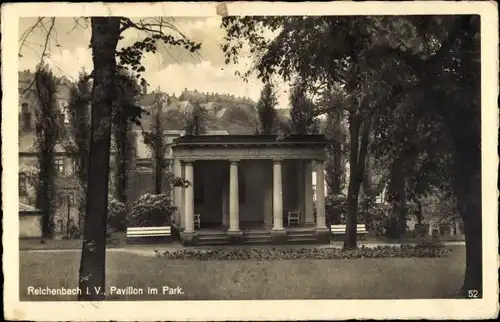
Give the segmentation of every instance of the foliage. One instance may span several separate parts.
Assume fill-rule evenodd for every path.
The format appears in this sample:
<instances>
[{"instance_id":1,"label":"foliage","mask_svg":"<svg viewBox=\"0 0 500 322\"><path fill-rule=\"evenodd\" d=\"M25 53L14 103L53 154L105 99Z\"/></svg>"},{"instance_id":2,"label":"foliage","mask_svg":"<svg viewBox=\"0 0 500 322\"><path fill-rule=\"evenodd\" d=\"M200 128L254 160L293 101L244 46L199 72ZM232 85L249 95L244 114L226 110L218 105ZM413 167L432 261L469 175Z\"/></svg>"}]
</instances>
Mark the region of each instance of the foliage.
<instances>
[{"instance_id":1,"label":"foliage","mask_svg":"<svg viewBox=\"0 0 500 322\"><path fill-rule=\"evenodd\" d=\"M137 98L140 93L140 87L135 77L124 68L117 69L117 98L113 105L112 120L112 133L116 150L115 161L115 171L114 181L116 198L122 202L127 203L127 190L129 175L130 165L134 157L135 139L135 135L132 131L132 125L127 114L127 110L138 108L138 100Z\"/></svg>"},{"instance_id":2,"label":"foliage","mask_svg":"<svg viewBox=\"0 0 500 322\"><path fill-rule=\"evenodd\" d=\"M69 103L66 108L69 124L66 139L65 150L69 153L74 153L77 157L75 164L76 166L75 172L76 172L82 196L79 200L78 210L83 221L86 204L85 190L86 192L87 180L88 157L90 138L90 111L91 89L91 84L89 76L83 69L79 75L77 82L70 87L69 98ZM82 223L78 224L82 227Z\"/></svg>"},{"instance_id":3,"label":"foliage","mask_svg":"<svg viewBox=\"0 0 500 322\"><path fill-rule=\"evenodd\" d=\"M304 85L299 82L296 82L293 87L289 97L291 109L290 114L291 118L290 121L290 130L292 134L318 134L318 123L314 116L315 107L313 102L306 94L306 89Z\"/></svg>"},{"instance_id":4,"label":"foliage","mask_svg":"<svg viewBox=\"0 0 500 322\"><path fill-rule=\"evenodd\" d=\"M66 108L66 110L68 117L68 138L71 142L65 146L68 153L75 152L79 157L76 172L80 181L83 182L86 180L87 166L87 158L90 135L90 114L91 84L89 76L84 70L80 72L77 82L70 87L69 102Z\"/></svg>"},{"instance_id":5,"label":"foliage","mask_svg":"<svg viewBox=\"0 0 500 322\"><path fill-rule=\"evenodd\" d=\"M327 195L325 198L325 210L327 221L328 222L333 225L340 224L346 224L345 220L347 212L347 200L345 196L341 195Z\"/></svg>"},{"instance_id":6,"label":"foliage","mask_svg":"<svg viewBox=\"0 0 500 322\"><path fill-rule=\"evenodd\" d=\"M276 94L274 87L270 82L266 83L261 91L259 100L257 104L257 110L259 122L260 126L258 130L258 134L265 135L269 135L276 134L277 130L277 116L276 107L278 103L277 101Z\"/></svg>"},{"instance_id":7,"label":"foliage","mask_svg":"<svg viewBox=\"0 0 500 322\"><path fill-rule=\"evenodd\" d=\"M168 103L168 99L158 91L154 93L155 99L152 108L152 122L150 132L143 132L144 142L149 148L155 165L154 171L155 175L155 193L158 194L162 193L162 176L165 170L167 163L165 156L168 150L167 142L165 142L164 131L166 129L164 113L164 108Z\"/></svg>"},{"instance_id":8,"label":"foliage","mask_svg":"<svg viewBox=\"0 0 500 322\"><path fill-rule=\"evenodd\" d=\"M391 218L391 214L390 210L386 205L380 204L376 204L372 197L365 197L359 201L357 217L357 223L364 223L371 236L385 236L387 233L390 226ZM342 195L330 195L325 197L325 209L327 218L332 225L345 224L347 223L348 206L347 198Z\"/></svg>"},{"instance_id":9,"label":"foliage","mask_svg":"<svg viewBox=\"0 0 500 322\"><path fill-rule=\"evenodd\" d=\"M394 86L407 81L404 77L398 77L401 73L398 65L382 58L378 50L385 39L380 36L382 27L393 22L381 21L376 18L361 16L354 17L332 16L298 17L225 17L222 23L227 32L226 41L222 48L226 54L226 62L236 62L240 46L243 40L248 41L251 49L259 57L255 67L258 72L258 77L266 82L272 74L278 74L284 81L288 81L293 77L298 77L308 90L314 93L331 90L340 85L347 93L343 108L346 112L349 125L350 147L349 152L350 174L348 194L349 204L348 228L345 247L356 247L356 228L357 200L364 175L365 162L373 118L376 111L386 104L387 99L394 95ZM273 39L267 40L261 35L267 29L279 34ZM339 107L328 103L325 110L318 109L313 112L320 114Z\"/></svg>"},{"instance_id":10,"label":"foliage","mask_svg":"<svg viewBox=\"0 0 500 322\"><path fill-rule=\"evenodd\" d=\"M172 206L170 198L165 194L145 194L134 201L130 215L129 213L128 224L129 227L152 227L157 226L170 225L171 221L171 217L176 208L177 207Z\"/></svg>"},{"instance_id":11,"label":"foliage","mask_svg":"<svg viewBox=\"0 0 500 322\"><path fill-rule=\"evenodd\" d=\"M347 120L345 110L347 98L345 91L339 88L334 88L330 91L323 91L316 103L321 109L328 110L326 117L326 125L323 133L330 142L326 147L325 151L326 157L325 163L326 179L330 194L339 194L345 189L347 176L346 169L348 158L348 146L349 148L347 125L346 127Z\"/></svg>"},{"instance_id":12,"label":"foliage","mask_svg":"<svg viewBox=\"0 0 500 322\"><path fill-rule=\"evenodd\" d=\"M124 203L114 198L113 196L109 195L108 198L108 216L107 220L108 224L107 225L108 229L107 230L108 232L115 231L122 231L126 229L126 208Z\"/></svg>"},{"instance_id":13,"label":"foliage","mask_svg":"<svg viewBox=\"0 0 500 322\"><path fill-rule=\"evenodd\" d=\"M201 48L201 43L194 42L185 37L174 25L166 20L160 18L160 21L147 21L147 19L143 19L136 21L126 17L120 17L121 28L119 33L122 34L126 30L131 28L145 33L149 35L142 39L138 40L130 46L126 46L116 51L116 56L119 62L119 68L126 70L137 79L147 84L147 82L142 76L146 69L141 63L142 59L146 53L157 53L159 44L175 47L182 47L188 52L195 53ZM140 124L140 119L144 111L139 105L129 105L126 108L125 114L135 123ZM166 33L171 31L171 35ZM120 35L119 39L124 39Z\"/></svg>"},{"instance_id":14,"label":"foliage","mask_svg":"<svg viewBox=\"0 0 500 322\"><path fill-rule=\"evenodd\" d=\"M184 125L186 135L200 135L206 132L206 124L205 124L207 117L207 111L198 101L194 101L196 102L191 103L193 107L184 113L185 118Z\"/></svg>"},{"instance_id":15,"label":"foliage","mask_svg":"<svg viewBox=\"0 0 500 322\"><path fill-rule=\"evenodd\" d=\"M93 17L80 19L90 20L92 34L89 46L92 50L92 58L94 69L90 76L93 81L91 119L91 135L88 155L89 159L88 176L94 179L88 182L87 193L84 236L79 275L79 288L105 288L105 256L107 209L107 197L110 177L110 161L112 110L118 99L118 71L124 69L130 71L134 78L146 81L141 77L145 69L141 64L141 60L146 52L156 53L158 41L170 46L180 46L191 52L197 51L201 45L188 40L169 20L162 17L156 18L145 18L134 21L126 17ZM129 29L133 29L148 34L148 37L138 40L134 44L117 49L119 41L123 39L123 33ZM124 104L123 109L123 115L140 125L140 119L143 109L135 104ZM80 294L78 300L100 300L104 299L104 293ZM51 25L47 33L47 42L50 37L54 24L55 18L51 18Z\"/></svg>"},{"instance_id":16,"label":"foliage","mask_svg":"<svg viewBox=\"0 0 500 322\"><path fill-rule=\"evenodd\" d=\"M392 163L398 156L402 146L410 149L409 160L418 160L416 170L409 169L410 192L425 193L431 182L451 183L458 196L459 210L466 226L467 252L467 266L463 289L481 289L481 254L480 196L480 147L479 63L479 20L477 16L427 16L287 17L224 17L222 24L227 33L222 49L226 54L226 62L236 62L244 39L250 44L251 51L258 59L255 66L258 76L264 80L277 73L285 80L298 76L308 84L313 92L319 87L331 87L331 82L341 81L354 102L349 115L350 140L351 144L349 198L352 202L349 213L350 225L345 246L351 247L356 244L354 228L357 204L355 198L359 192L358 186L362 181L366 152L359 148L368 146L372 126L377 132L384 132L378 120L387 120L385 129L390 133L402 132L386 142L395 149L380 150ZM273 39L267 39L262 36L267 29L278 35ZM361 105L362 97L368 98L372 103ZM409 136L424 144L413 144ZM430 129L434 134L419 133ZM367 139L358 141L360 134Z\"/></svg>"},{"instance_id":17,"label":"foliage","mask_svg":"<svg viewBox=\"0 0 500 322\"><path fill-rule=\"evenodd\" d=\"M42 232L44 237L52 237L54 225L53 221L56 205L56 194L57 192L55 180L56 176L55 163L55 145L61 141L63 130L60 126L59 119L60 112L57 107L56 99L58 82L49 67L45 65L38 65L35 74L35 96L37 100L39 109L36 114L37 116L35 131L36 136L35 147L37 152L37 182L35 186L36 194L36 207L43 211L42 224Z\"/></svg>"},{"instance_id":18,"label":"foliage","mask_svg":"<svg viewBox=\"0 0 500 322\"><path fill-rule=\"evenodd\" d=\"M439 250L444 249L445 245L440 239L433 236L427 236L418 239L416 245L415 244L415 249L435 249Z\"/></svg>"},{"instance_id":19,"label":"foliage","mask_svg":"<svg viewBox=\"0 0 500 322\"><path fill-rule=\"evenodd\" d=\"M408 245L402 245L400 246L380 246L371 248L363 246L353 250L343 250L336 248L257 248L234 249L200 250L180 250L160 252L155 252L157 257L164 257L173 260L255 260L259 261L274 260L287 260L306 259L310 260L353 259L378 258L402 258L429 257L433 258L446 256L448 250L444 248L428 248L416 247Z\"/></svg>"}]
</instances>

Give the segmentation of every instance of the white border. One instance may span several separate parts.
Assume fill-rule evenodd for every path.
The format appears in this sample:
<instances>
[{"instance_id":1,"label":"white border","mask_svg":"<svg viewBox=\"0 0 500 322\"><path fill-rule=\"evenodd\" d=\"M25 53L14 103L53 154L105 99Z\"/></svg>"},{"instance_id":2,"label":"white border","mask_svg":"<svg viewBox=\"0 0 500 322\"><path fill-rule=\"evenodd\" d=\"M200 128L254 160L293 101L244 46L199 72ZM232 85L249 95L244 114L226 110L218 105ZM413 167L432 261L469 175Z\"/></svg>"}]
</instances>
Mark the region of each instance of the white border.
<instances>
[{"instance_id":1,"label":"white border","mask_svg":"<svg viewBox=\"0 0 500 322\"><path fill-rule=\"evenodd\" d=\"M483 243L484 298L480 300L303 300L271 301L267 300L251 301L194 301L114 302L91 303L69 302L19 302L18 205L17 187L18 159L17 109L18 77L18 18L33 16L87 16L110 15L137 16L216 16L216 3L168 3L168 5L139 3L110 4L96 3L25 3L2 5L2 73L3 95L2 121L3 203L4 207L3 228L4 253L3 258L5 315L7 319L37 320L225 320L310 320L423 318L432 319L459 319L492 318L498 315L498 275L497 188L496 183L498 175L497 137L498 123L497 97L498 93L498 10L495 2L482 1L466 2L424 1L406 2L355 2L344 1L332 3L276 3L250 2L226 3L230 15L348 15L393 14L398 15L421 14L481 14L482 149Z\"/></svg>"}]
</instances>

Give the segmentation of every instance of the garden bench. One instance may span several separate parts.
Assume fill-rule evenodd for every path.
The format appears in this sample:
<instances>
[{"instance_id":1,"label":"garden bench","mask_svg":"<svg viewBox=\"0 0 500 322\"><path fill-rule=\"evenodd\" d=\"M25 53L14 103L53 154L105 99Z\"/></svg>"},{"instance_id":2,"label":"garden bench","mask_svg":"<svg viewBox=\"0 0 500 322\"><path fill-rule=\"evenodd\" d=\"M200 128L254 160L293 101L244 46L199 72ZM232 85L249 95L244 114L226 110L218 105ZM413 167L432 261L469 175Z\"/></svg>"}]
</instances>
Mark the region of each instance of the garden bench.
<instances>
[{"instance_id":1,"label":"garden bench","mask_svg":"<svg viewBox=\"0 0 500 322\"><path fill-rule=\"evenodd\" d=\"M288 227L289 226L293 223L300 225L300 211L291 211L289 212L288 213L287 219L288 223Z\"/></svg>"},{"instance_id":2,"label":"garden bench","mask_svg":"<svg viewBox=\"0 0 500 322\"><path fill-rule=\"evenodd\" d=\"M331 225L331 229L332 235L342 235L346 233L346 226L348 225L342 224L340 225ZM357 234L361 236L362 239L365 239L366 235L368 232L365 224L357 224L356 231Z\"/></svg>"},{"instance_id":3,"label":"garden bench","mask_svg":"<svg viewBox=\"0 0 500 322\"><path fill-rule=\"evenodd\" d=\"M159 227L128 227L126 232L127 242L138 239L147 239L151 237L171 237L171 226L161 226Z\"/></svg>"}]
</instances>

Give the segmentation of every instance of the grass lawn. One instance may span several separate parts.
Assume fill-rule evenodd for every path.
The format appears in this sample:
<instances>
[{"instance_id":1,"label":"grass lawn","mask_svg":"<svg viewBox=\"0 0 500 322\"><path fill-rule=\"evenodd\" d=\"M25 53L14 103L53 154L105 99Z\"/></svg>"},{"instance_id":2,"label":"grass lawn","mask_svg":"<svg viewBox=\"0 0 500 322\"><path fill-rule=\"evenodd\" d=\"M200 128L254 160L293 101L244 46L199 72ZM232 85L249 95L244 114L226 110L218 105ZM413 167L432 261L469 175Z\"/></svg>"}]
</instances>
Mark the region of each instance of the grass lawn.
<instances>
[{"instance_id":1,"label":"grass lawn","mask_svg":"<svg viewBox=\"0 0 500 322\"><path fill-rule=\"evenodd\" d=\"M81 250L82 246L82 239L63 239L59 240L53 239L44 239L42 244L41 238L20 238L19 241L19 250L30 250L53 249L74 249ZM112 244L106 246L109 248L118 247L122 245L126 244L126 234L122 232L112 233L115 240L116 245Z\"/></svg>"},{"instance_id":2,"label":"grass lawn","mask_svg":"<svg viewBox=\"0 0 500 322\"><path fill-rule=\"evenodd\" d=\"M332 260L296 260L262 261L242 260L216 261L170 260L160 257L146 256L131 252L114 251L107 254L107 299L112 300L240 300L263 299L401 299L424 298L449 298L454 297L462 282L465 264L465 246L451 246L453 251L445 258L396 258L374 259ZM77 286L78 272L80 256L79 252L32 252L20 251L20 300L37 301L62 300L76 300L76 296L36 296L27 294L27 287L71 288ZM109 295L111 285L119 288L134 287L144 290L144 295ZM162 294L163 286L182 288L183 294ZM148 287L159 289L159 295L146 295Z\"/></svg>"}]
</instances>

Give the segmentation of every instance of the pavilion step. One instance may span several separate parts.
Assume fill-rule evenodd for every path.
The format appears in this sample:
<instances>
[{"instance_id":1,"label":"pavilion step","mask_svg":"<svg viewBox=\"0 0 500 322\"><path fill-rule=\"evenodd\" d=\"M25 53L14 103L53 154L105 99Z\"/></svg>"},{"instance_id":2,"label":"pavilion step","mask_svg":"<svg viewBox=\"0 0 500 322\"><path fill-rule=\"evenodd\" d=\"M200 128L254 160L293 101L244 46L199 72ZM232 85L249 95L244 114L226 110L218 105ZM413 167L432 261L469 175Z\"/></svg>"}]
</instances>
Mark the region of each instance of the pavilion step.
<instances>
[{"instance_id":1,"label":"pavilion step","mask_svg":"<svg viewBox=\"0 0 500 322\"><path fill-rule=\"evenodd\" d=\"M206 241L198 240L197 245L202 246L220 245L226 245L229 243L226 241L222 240L218 240Z\"/></svg>"},{"instance_id":2,"label":"pavilion step","mask_svg":"<svg viewBox=\"0 0 500 322\"><path fill-rule=\"evenodd\" d=\"M312 244L316 243L316 239L314 238L310 238L303 237L301 238L290 238L288 239L288 243L293 244Z\"/></svg>"},{"instance_id":3,"label":"pavilion step","mask_svg":"<svg viewBox=\"0 0 500 322\"><path fill-rule=\"evenodd\" d=\"M244 243L248 244L255 243L271 243L273 239L270 233L271 232L245 232L244 237Z\"/></svg>"},{"instance_id":4,"label":"pavilion step","mask_svg":"<svg viewBox=\"0 0 500 322\"><path fill-rule=\"evenodd\" d=\"M271 235L271 233L269 232L245 232L244 235L245 239L247 237L253 238L266 237L270 237Z\"/></svg>"},{"instance_id":5,"label":"pavilion step","mask_svg":"<svg viewBox=\"0 0 500 322\"><path fill-rule=\"evenodd\" d=\"M222 239L221 237L220 239L212 238L208 239L198 238L197 244L200 245L214 245L223 244L227 244L228 242L227 238Z\"/></svg>"},{"instance_id":6,"label":"pavilion step","mask_svg":"<svg viewBox=\"0 0 500 322\"><path fill-rule=\"evenodd\" d=\"M312 232L296 232L294 233L288 232L288 234L287 234L289 238L292 237L302 238L303 237L310 237L314 238L314 233Z\"/></svg>"},{"instance_id":7,"label":"pavilion step","mask_svg":"<svg viewBox=\"0 0 500 322\"><path fill-rule=\"evenodd\" d=\"M199 234L198 237L198 244L201 245L209 245L226 244L228 243L228 239L226 234L224 233L210 233L208 234Z\"/></svg>"},{"instance_id":8,"label":"pavilion step","mask_svg":"<svg viewBox=\"0 0 500 322\"><path fill-rule=\"evenodd\" d=\"M265 237L261 238L250 238L252 239L245 238L244 241L245 244L262 243L271 243L273 241L272 237Z\"/></svg>"},{"instance_id":9,"label":"pavilion step","mask_svg":"<svg viewBox=\"0 0 500 322\"><path fill-rule=\"evenodd\" d=\"M287 232L288 236L288 241L289 243L298 244L308 244L315 243L316 239L314 235L314 231L308 230L300 230L290 231L290 230Z\"/></svg>"}]
</instances>

